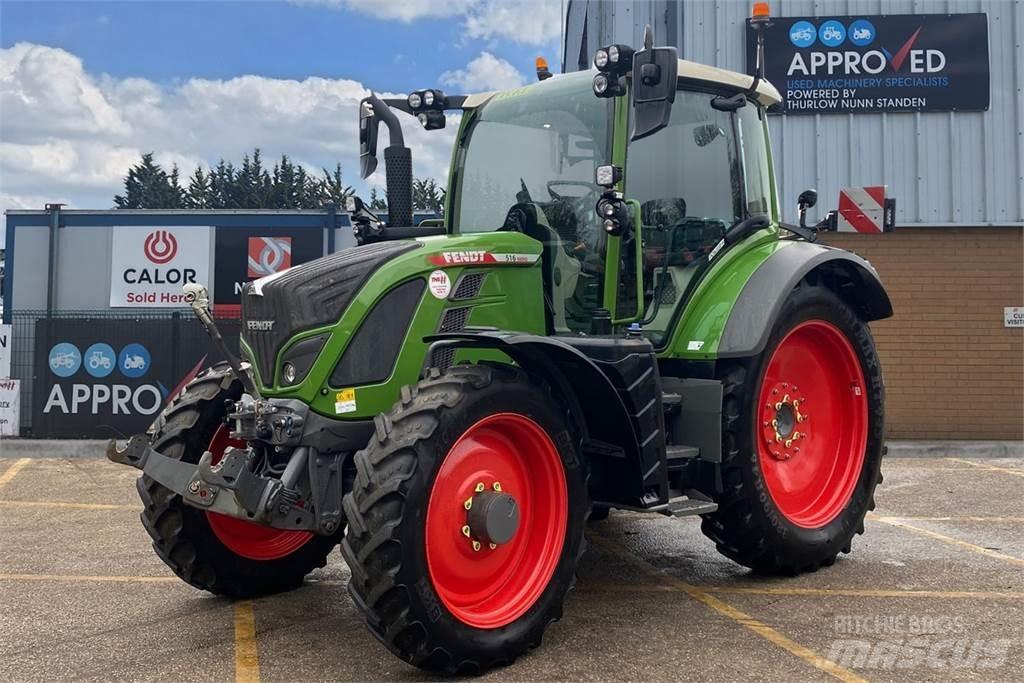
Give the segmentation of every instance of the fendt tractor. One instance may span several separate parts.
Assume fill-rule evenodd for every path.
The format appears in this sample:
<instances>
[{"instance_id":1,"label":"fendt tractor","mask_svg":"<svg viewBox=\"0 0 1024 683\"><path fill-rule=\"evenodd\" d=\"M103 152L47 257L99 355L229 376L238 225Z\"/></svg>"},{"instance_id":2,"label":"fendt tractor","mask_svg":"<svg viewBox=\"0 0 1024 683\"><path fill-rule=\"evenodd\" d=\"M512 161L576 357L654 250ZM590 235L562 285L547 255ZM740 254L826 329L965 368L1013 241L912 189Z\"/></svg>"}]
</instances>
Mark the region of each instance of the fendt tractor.
<instances>
[{"instance_id":1,"label":"fendt tractor","mask_svg":"<svg viewBox=\"0 0 1024 683\"><path fill-rule=\"evenodd\" d=\"M140 468L141 518L157 554L183 581L216 594L240 598L295 588L339 546L351 573L349 591L373 634L397 656L418 667L447 674L486 671L538 646L548 624L559 619L584 549L584 527L613 509L701 518L701 528L724 556L759 573L790 575L832 565L865 527L883 456L883 379L868 323L892 315L890 302L873 266L850 252L818 245L804 213L816 200L813 190L800 195L798 225L782 224L765 110L781 98L763 75L763 39L755 77L679 60L673 47L653 47L649 27L641 50L614 44L596 51L593 71L552 76L540 67L534 84L504 92L455 97L430 88L397 100L367 96L359 106L362 177L377 167L378 127L386 124L387 223L355 197L348 204L358 245L249 283L243 292L240 352L233 354L218 333L203 286L187 285L187 299L229 361L201 372L145 433L108 449L110 459ZM442 128L450 111L460 112L443 220L411 228L411 162L397 112L413 116L427 129ZM760 37L768 17L761 12L751 24Z\"/></svg>"}]
</instances>

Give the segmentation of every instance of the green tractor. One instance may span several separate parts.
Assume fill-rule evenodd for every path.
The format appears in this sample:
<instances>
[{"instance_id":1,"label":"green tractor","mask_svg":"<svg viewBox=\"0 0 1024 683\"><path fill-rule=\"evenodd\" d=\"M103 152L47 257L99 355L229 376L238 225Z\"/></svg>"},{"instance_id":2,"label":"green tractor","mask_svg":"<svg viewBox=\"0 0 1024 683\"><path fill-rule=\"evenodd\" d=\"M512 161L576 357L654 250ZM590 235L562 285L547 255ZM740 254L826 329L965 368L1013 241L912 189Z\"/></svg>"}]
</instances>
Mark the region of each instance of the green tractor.
<instances>
[{"instance_id":1,"label":"green tractor","mask_svg":"<svg viewBox=\"0 0 1024 683\"><path fill-rule=\"evenodd\" d=\"M359 111L363 176L375 170L378 125L389 127L386 166L390 220L385 224L356 199L350 207L359 245L250 283L243 292L241 357L201 372L146 433L107 450L111 460L140 468L141 518L161 559L192 586L235 598L297 587L339 545L352 574L348 589L374 635L400 658L424 669L449 674L486 671L538 646L549 623L559 619L584 549L584 527L615 509L701 518L701 528L723 555L759 573L790 575L832 565L863 529L880 473L883 444L883 379L868 323L893 313L875 269L853 253L818 245L802 217L814 194L800 196L801 225L781 224L765 111L780 95L764 80L680 60L674 48L652 48L649 31L642 50L616 44L596 52L596 71L556 76L507 92L458 97L427 89L400 100L367 97ZM411 228L411 160L395 111L413 115L428 129L442 127L450 110L461 111L443 222ZM186 287L193 309L223 348L203 287Z\"/></svg>"}]
</instances>

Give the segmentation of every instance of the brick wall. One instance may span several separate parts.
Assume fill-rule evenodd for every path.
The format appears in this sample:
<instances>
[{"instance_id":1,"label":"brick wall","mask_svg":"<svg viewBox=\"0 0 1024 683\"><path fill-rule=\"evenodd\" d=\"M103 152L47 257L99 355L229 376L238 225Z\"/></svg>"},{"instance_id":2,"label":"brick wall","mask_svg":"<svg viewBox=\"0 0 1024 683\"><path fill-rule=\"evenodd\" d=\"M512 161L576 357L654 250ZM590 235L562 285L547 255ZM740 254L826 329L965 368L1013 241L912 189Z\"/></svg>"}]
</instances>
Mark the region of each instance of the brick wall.
<instances>
[{"instance_id":1,"label":"brick wall","mask_svg":"<svg viewBox=\"0 0 1024 683\"><path fill-rule=\"evenodd\" d=\"M882 362L887 391L887 434L893 439L1024 439L1024 328L1004 328L1004 306L1024 306L1024 230L1012 228L904 228L883 236L843 234L825 235L823 241L856 252L876 266L893 302L894 318L871 324Z\"/></svg>"}]
</instances>

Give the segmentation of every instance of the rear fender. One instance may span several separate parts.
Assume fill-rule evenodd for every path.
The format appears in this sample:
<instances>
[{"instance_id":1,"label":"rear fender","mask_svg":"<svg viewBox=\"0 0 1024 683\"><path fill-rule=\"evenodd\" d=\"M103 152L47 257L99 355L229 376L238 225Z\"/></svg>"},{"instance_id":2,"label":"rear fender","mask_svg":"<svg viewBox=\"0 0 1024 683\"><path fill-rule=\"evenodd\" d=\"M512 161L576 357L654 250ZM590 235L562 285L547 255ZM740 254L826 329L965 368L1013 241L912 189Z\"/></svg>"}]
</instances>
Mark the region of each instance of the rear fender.
<instances>
[{"instance_id":1,"label":"rear fender","mask_svg":"<svg viewBox=\"0 0 1024 683\"><path fill-rule=\"evenodd\" d=\"M890 317L893 313L892 305L876 271L868 261L846 250L800 241L792 241L772 253L752 274L746 282L730 312L722 333L718 348L718 358L747 357L759 354L764 350L785 299L801 280L806 279L832 290L866 322Z\"/></svg>"},{"instance_id":2,"label":"rear fender","mask_svg":"<svg viewBox=\"0 0 1024 683\"><path fill-rule=\"evenodd\" d=\"M579 435L580 448L591 469L591 495L596 499L637 507L644 505L644 480L641 462L641 449L635 428L621 397L610 380L591 359L575 348L555 338L536 335L487 330L431 335L425 339L431 346L428 359L438 347L496 349L506 355L522 368L542 378L549 383L570 414Z\"/></svg>"}]
</instances>

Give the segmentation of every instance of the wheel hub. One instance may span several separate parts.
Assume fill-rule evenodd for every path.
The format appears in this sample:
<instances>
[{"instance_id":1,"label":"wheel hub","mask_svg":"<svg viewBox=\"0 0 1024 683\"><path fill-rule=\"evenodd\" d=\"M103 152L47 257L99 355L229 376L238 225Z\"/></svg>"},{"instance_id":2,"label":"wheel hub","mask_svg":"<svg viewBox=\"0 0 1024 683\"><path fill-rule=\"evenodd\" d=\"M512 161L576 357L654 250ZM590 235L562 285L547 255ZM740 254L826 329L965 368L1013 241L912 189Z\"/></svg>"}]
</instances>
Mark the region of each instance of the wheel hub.
<instances>
[{"instance_id":1,"label":"wheel hub","mask_svg":"<svg viewBox=\"0 0 1024 683\"><path fill-rule=\"evenodd\" d=\"M800 442L808 436L807 432L799 429L806 429L804 425L808 419L808 415L804 412L806 400L796 385L788 382L778 382L770 391L768 398L762 409L762 437L769 453L775 460L789 460L800 452Z\"/></svg>"},{"instance_id":2,"label":"wheel hub","mask_svg":"<svg viewBox=\"0 0 1024 683\"><path fill-rule=\"evenodd\" d=\"M520 512L518 504L514 497L502 491L498 490L484 490L477 493L471 498L467 513L467 523L471 538L486 544L492 549L511 540L517 531L520 523Z\"/></svg>"}]
</instances>

